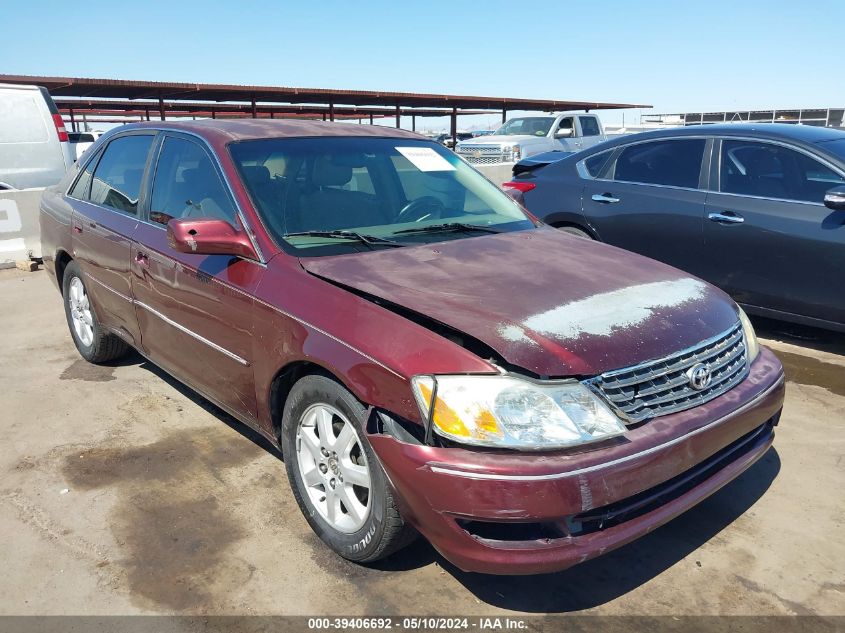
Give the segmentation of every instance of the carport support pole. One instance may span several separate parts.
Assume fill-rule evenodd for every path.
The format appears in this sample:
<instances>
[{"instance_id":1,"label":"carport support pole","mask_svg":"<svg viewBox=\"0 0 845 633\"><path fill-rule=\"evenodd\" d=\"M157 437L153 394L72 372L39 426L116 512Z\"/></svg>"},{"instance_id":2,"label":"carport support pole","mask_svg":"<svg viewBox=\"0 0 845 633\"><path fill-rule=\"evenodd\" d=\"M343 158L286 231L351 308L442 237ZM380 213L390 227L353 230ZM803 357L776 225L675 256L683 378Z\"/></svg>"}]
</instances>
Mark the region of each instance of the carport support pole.
<instances>
[{"instance_id":1,"label":"carport support pole","mask_svg":"<svg viewBox=\"0 0 845 633\"><path fill-rule=\"evenodd\" d=\"M77 133L77 128L75 120L74 115L73 109L69 109L69 113L72 131Z\"/></svg>"},{"instance_id":2,"label":"carport support pole","mask_svg":"<svg viewBox=\"0 0 845 633\"><path fill-rule=\"evenodd\" d=\"M160 96L158 100L160 117L160 120L163 121L165 120L165 110L163 100L164 99Z\"/></svg>"},{"instance_id":3,"label":"carport support pole","mask_svg":"<svg viewBox=\"0 0 845 633\"><path fill-rule=\"evenodd\" d=\"M416 115L412 115L412 131L416 132Z\"/></svg>"},{"instance_id":4,"label":"carport support pole","mask_svg":"<svg viewBox=\"0 0 845 633\"><path fill-rule=\"evenodd\" d=\"M369 124L372 125L373 125L374 121L373 115L371 112L369 115Z\"/></svg>"},{"instance_id":5,"label":"carport support pole","mask_svg":"<svg viewBox=\"0 0 845 633\"><path fill-rule=\"evenodd\" d=\"M401 112L400 107L397 103L396 108L396 129L400 128L400 120Z\"/></svg>"},{"instance_id":6,"label":"carport support pole","mask_svg":"<svg viewBox=\"0 0 845 633\"><path fill-rule=\"evenodd\" d=\"M334 108L334 104L333 102L329 102L329 117L331 122L334 122L335 118ZM325 116L324 119L325 121Z\"/></svg>"},{"instance_id":7,"label":"carport support pole","mask_svg":"<svg viewBox=\"0 0 845 633\"><path fill-rule=\"evenodd\" d=\"M216 119L216 111L213 109L211 109L211 117L212 119Z\"/></svg>"},{"instance_id":8,"label":"carport support pole","mask_svg":"<svg viewBox=\"0 0 845 633\"><path fill-rule=\"evenodd\" d=\"M270 118L273 119L274 119L274 113L271 109L270 114Z\"/></svg>"},{"instance_id":9,"label":"carport support pole","mask_svg":"<svg viewBox=\"0 0 845 633\"><path fill-rule=\"evenodd\" d=\"M451 135L453 143L453 148L457 147L456 146L457 122L457 108L453 108L451 115Z\"/></svg>"},{"instance_id":10,"label":"carport support pole","mask_svg":"<svg viewBox=\"0 0 845 633\"><path fill-rule=\"evenodd\" d=\"M507 110L503 108L502 111L502 123L503 125L506 121L507 117Z\"/></svg>"},{"instance_id":11,"label":"carport support pole","mask_svg":"<svg viewBox=\"0 0 845 633\"><path fill-rule=\"evenodd\" d=\"M252 117L253 119L257 118L257 115L256 102L254 98L252 98L251 103L251 109Z\"/></svg>"},{"instance_id":12,"label":"carport support pole","mask_svg":"<svg viewBox=\"0 0 845 633\"><path fill-rule=\"evenodd\" d=\"M146 121L150 121L150 110L149 108L145 108Z\"/></svg>"}]
</instances>

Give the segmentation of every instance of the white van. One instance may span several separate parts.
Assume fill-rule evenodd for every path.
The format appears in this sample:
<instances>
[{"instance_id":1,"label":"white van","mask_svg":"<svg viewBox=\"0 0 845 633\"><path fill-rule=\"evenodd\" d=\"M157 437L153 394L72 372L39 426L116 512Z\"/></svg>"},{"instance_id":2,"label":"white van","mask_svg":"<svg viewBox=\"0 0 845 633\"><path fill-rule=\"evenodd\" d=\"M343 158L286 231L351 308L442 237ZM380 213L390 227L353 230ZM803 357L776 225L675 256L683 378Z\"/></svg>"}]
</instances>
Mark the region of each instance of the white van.
<instances>
[{"instance_id":1,"label":"white van","mask_svg":"<svg viewBox=\"0 0 845 633\"><path fill-rule=\"evenodd\" d=\"M47 187L57 184L72 165L75 159L62 118L47 90L43 87L5 84L0 84L0 190L26 189Z\"/></svg>"}]
</instances>

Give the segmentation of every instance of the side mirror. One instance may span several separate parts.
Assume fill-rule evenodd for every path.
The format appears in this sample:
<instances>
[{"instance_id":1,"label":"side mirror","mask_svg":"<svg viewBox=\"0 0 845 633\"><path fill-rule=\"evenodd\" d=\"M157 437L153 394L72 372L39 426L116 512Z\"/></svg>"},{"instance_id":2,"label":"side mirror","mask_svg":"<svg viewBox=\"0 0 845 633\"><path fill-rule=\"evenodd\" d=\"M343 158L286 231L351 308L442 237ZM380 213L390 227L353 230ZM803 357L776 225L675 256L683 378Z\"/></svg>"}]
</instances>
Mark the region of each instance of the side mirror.
<instances>
[{"instance_id":1,"label":"side mirror","mask_svg":"<svg viewBox=\"0 0 845 633\"><path fill-rule=\"evenodd\" d=\"M837 186L827 191L824 198L824 205L833 210L845 210L845 186Z\"/></svg>"},{"instance_id":2,"label":"side mirror","mask_svg":"<svg viewBox=\"0 0 845 633\"><path fill-rule=\"evenodd\" d=\"M170 246L178 252L209 255L218 254L235 256L258 260L257 256L251 242L245 233L234 228L231 224L223 219L172 219L167 224L167 236Z\"/></svg>"},{"instance_id":3,"label":"side mirror","mask_svg":"<svg viewBox=\"0 0 845 633\"><path fill-rule=\"evenodd\" d=\"M568 138L573 136L573 128L560 128L555 133L555 138Z\"/></svg>"}]
</instances>

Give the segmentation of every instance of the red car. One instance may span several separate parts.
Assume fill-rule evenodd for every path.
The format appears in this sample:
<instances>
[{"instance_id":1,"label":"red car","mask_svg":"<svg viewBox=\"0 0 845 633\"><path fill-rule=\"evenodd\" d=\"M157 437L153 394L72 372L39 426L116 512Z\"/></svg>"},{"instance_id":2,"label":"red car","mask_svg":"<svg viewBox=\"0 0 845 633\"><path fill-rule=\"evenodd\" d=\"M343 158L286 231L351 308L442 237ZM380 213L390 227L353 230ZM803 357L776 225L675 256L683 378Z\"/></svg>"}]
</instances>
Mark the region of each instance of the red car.
<instances>
[{"instance_id":1,"label":"red car","mask_svg":"<svg viewBox=\"0 0 845 633\"><path fill-rule=\"evenodd\" d=\"M43 197L41 220L44 262L61 291L73 340L82 356L93 363L111 361L131 347L281 447L293 493L314 531L341 556L363 563L385 557L420 532L448 559L464 570L510 574L558 571L624 544L670 520L732 480L768 451L784 395L782 366L771 352L759 346L749 321L724 292L668 266L606 245L577 239L543 225L451 152L417 134L385 127L305 122L210 121L125 125L99 139L72 174Z\"/></svg>"}]
</instances>

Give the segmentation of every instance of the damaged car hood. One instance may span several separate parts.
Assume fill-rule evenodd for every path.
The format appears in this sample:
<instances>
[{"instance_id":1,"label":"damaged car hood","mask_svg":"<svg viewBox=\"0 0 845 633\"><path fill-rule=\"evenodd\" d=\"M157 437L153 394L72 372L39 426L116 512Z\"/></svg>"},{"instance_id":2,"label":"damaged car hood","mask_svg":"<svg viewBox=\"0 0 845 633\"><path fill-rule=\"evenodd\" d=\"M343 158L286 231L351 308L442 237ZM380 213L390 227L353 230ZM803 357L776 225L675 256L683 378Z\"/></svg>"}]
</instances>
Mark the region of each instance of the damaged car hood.
<instances>
[{"instance_id":1,"label":"damaged car hood","mask_svg":"<svg viewBox=\"0 0 845 633\"><path fill-rule=\"evenodd\" d=\"M665 264L612 247L543 227L536 230L481 236L389 250L301 259L302 266L311 273L354 292L364 293L444 324L478 340L497 352L506 362L545 377L593 375L670 355L721 333L735 325L739 317L734 302L720 290Z\"/></svg>"}]
</instances>

